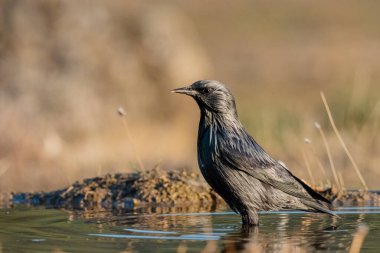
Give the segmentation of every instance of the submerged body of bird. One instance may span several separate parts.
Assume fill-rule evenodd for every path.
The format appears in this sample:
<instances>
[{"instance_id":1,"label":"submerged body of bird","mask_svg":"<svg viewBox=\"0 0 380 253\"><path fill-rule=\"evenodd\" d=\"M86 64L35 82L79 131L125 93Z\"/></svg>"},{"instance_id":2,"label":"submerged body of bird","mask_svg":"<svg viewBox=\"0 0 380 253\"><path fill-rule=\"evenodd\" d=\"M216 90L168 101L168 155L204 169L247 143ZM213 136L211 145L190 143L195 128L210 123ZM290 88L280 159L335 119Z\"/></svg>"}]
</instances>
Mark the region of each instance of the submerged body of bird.
<instances>
[{"instance_id":1,"label":"submerged body of bird","mask_svg":"<svg viewBox=\"0 0 380 253\"><path fill-rule=\"evenodd\" d=\"M211 80L200 80L190 86L174 90L174 92L192 96L198 104L201 112L198 134L198 164L205 179L210 185L228 204L233 210L241 214L243 223L249 225L258 225L258 210L266 210L293 209L326 213L335 215L331 210L331 203L296 177L286 168L277 161L269 156L263 149L244 129L238 118L234 98L228 89L221 83Z\"/></svg>"}]
</instances>

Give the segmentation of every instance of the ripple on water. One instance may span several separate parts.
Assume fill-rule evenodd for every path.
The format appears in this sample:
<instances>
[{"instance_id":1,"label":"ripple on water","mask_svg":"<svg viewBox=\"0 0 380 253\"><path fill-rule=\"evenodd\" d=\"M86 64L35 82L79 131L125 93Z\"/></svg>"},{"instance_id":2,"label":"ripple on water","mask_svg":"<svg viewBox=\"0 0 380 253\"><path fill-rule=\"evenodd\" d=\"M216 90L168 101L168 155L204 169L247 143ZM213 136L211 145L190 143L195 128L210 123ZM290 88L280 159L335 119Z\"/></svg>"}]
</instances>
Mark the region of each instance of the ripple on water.
<instances>
[{"instance_id":1,"label":"ripple on water","mask_svg":"<svg viewBox=\"0 0 380 253\"><path fill-rule=\"evenodd\" d=\"M333 219L325 215L294 211L260 212L261 227L257 228L242 229L239 216L230 211L177 213L135 211L131 213L93 212L73 212L57 210L20 208L0 210L0 243L3 252L53 252L59 250L66 252L116 252L127 251L152 252L152 248L158 252L176 252L178 247L184 243L189 251L199 252L205 247L207 241L215 241L219 251L223 249L233 249L237 252L248 247L260 248L264 252L280 252L286 247L291 249L295 248L302 249L306 252L346 252L351 243L353 235L360 223L365 223L369 225L370 231L364 243L362 252L378 252L378 238L380 238L380 207L337 207L337 212L343 219Z\"/></svg>"}]
</instances>

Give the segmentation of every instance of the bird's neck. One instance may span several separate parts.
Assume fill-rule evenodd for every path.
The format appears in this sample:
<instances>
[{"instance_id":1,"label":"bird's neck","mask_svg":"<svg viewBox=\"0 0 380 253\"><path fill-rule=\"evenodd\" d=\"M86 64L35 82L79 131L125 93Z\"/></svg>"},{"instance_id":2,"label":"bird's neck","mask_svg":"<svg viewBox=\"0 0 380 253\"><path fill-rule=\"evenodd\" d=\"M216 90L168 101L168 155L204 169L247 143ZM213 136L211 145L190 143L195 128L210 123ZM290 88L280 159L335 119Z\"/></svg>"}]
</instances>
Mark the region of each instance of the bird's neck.
<instances>
[{"instance_id":1,"label":"bird's neck","mask_svg":"<svg viewBox=\"0 0 380 253\"><path fill-rule=\"evenodd\" d=\"M219 113L211 112L207 110L201 110L200 127L204 130L208 129L209 127L214 128L223 129L223 131L234 131L232 132L238 131L242 129L242 125L236 113Z\"/></svg>"}]
</instances>

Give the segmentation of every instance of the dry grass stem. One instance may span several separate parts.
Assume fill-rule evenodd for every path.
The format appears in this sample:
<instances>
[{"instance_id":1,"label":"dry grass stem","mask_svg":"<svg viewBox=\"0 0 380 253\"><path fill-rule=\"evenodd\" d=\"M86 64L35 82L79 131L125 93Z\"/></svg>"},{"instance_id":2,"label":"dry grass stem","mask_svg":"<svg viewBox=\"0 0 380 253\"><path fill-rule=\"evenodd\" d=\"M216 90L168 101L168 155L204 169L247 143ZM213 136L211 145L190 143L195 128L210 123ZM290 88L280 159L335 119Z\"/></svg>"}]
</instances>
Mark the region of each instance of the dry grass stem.
<instances>
[{"instance_id":1,"label":"dry grass stem","mask_svg":"<svg viewBox=\"0 0 380 253\"><path fill-rule=\"evenodd\" d=\"M132 136L127 123L125 110L121 107L120 106L117 110L118 113L122 118L123 125L127 135L127 139L129 140L131 146L135 153L135 157L140 168L141 169L144 171L145 171L145 167L137 150L134 144L134 142L132 138Z\"/></svg>"},{"instance_id":2,"label":"dry grass stem","mask_svg":"<svg viewBox=\"0 0 380 253\"><path fill-rule=\"evenodd\" d=\"M365 190L368 191L368 187L357 165L348 149L343 140L337 128L333 119L332 115L325 97L323 92L320 92L322 99L328 115L331 125L336 135L339 140L341 145L346 153L354 168Z\"/></svg>"},{"instance_id":3,"label":"dry grass stem","mask_svg":"<svg viewBox=\"0 0 380 253\"><path fill-rule=\"evenodd\" d=\"M305 138L305 143L309 146L312 153L313 157L319 168L322 173L324 179L326 179L328 185L331 185L331 183L328 177L325 169L317 155L315 149L313 147L311 139Z\"/></svg>"},{"instance_id":4,"label":"dry grass stem","mask_svg":"<svg viewBox=\"0 0 380 253\"><path fill-rule=\"evenodd\" d=\"M322 164L320 160L317 157L315 158L318 166L322 172L322 175L323 173L325 180L326 178L327 185L331 186L332 185L330 180L327 175L326 171Z\"/></svg>"},{"instance_id":5,"label":"dry grass stem","mask_svg":"<svg viewBox=\"0 0 380 253\"><path fill-rule=\"evenodd\" d=\"M363 224L360 224L358 228L356 233L355 234L350 248L349 253L359 253L361 249L363 242L367 234L368 234L369 228L367 225Z\"/></svg>"},{"instance_id":6,"label":"dry grass stem","mask_svg":"<svg viewBox=\"0 0 380 253\"><path fill-rule=\"evenodd\" d=\"M338 175L339 181L342 188L343 191L345 187L345 185L342 174L339 170Z\"/></svg>"},{"instance_id":7,"label":"dry grass stem","mask_svg":"<svg viewBox=\"0 0 380 253\"><path fill-rule=\"evenodd\" d=\"M307 169L309 176L311 180L312 185L315 186L316 184L315 180L312 174L311 167L310 169L310 164L307 156L305 152L302 149L302 155Z\"/></svg>"},{"instance_id":8,"label":"dry grass stem","mask_svg":"<svg viewBox=\"0 0 380 253\"><path fill-rule=\"evenodd\" d=\"M315 126L318 130L322 138L326 151L329 161L333 175L334 179L338 189L340 190L341 188L339 180L335 167L330 150L326 137L323 130L318 122L315 122Z\"/></svg>"}]
</instances>

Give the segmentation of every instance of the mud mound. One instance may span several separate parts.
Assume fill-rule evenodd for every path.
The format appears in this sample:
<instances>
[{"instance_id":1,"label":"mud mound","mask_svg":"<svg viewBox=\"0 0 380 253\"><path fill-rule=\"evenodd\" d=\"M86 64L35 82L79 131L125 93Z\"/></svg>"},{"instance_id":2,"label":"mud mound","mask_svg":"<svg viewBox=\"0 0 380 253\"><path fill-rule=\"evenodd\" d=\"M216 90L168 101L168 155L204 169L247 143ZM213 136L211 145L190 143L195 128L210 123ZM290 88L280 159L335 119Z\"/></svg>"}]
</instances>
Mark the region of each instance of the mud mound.
<instances>
[{"instance_id":1,"label":"mud mound","mask_svg":"<svg viewBox=\"0 0 380 253\"><path fill-rule=\"evenodd\" d=\"M26 204L34 206L44 206L50 208L81 209L82 210L104 209L108 210L119 209L129 209L143 207L181 207L196 206L204 208L213 209L226 206L225 202L209 187L200 174L183 170L175 170L173 171L157 168L153 170L122 174L108 174L102 177L89 178L63 189L49 192L23 193L4 194L0 196L0 206L2 202L4 207L13 204ZM323 187L314 187L315 190L327 198L333 201L334 206L380 206L380 196L378 191L371 191L367 192L358 190L349 190L339 191L334 188L325 186Z\"/></svg>"},{"instance_id":2,"label":"mud mound","mask_svg":"<svg viewBox=\"0 0 380 253\"><path fill-rule=\"evenodd\" d=\"M11 200L13 204L43 205L47 207L57 208L78 209L113 209L117 208L124 209L148 206L165 206L208 205L213 206L220 205L224 205L224 203L217 194L212 191L200 175L192 172L182 171L170 171L159 169L155 169L150 171L130 173L128 174L108 174L103 177L97 177L83 180L82 182L77 182L67 188L50 192L26 193L18 193L12 194Z\"/></svg>"},{"instance_id":3,"label":"mud mound","mask_svg":"<svg viewBox=\"0 0 380 253\"><path fill-rule=\"evenodd\" d=\"M368 191L353 189L344 189L339 191L336 187L326 186L311 187L316 191L328 199L332 201L334 206L380 206L380 191L376 190Z\"/></svg>"}]
</instances>

